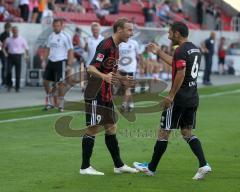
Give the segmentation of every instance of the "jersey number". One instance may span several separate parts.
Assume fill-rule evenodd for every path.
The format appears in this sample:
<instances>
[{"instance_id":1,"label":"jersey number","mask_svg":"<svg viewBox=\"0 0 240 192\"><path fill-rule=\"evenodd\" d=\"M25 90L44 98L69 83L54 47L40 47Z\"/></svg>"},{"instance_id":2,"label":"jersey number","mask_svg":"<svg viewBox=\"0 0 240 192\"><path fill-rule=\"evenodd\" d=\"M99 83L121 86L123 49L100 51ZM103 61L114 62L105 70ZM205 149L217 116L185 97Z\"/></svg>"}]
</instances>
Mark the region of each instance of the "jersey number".
<instances>
[{"instance_id":1,"label":"jersey number","mask_svg":"<svg viewBox=\"0 0 240 192\"><path fill-rule=\"evenodd\" d=\"M197 76L198 75L199 65L197 61L198 61L198 56L195 56L194 61L191 72L192 79L193 77L195 79Z\"/></svg>"}]
</instances>

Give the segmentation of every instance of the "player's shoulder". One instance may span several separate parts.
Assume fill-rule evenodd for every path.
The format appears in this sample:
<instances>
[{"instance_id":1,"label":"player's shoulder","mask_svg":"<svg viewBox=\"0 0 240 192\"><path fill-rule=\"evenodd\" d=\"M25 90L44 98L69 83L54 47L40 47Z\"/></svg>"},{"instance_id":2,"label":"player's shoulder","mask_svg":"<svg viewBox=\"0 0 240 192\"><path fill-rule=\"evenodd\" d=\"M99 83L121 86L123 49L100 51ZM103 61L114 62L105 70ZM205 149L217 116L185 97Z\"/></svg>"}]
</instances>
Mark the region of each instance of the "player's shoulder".
<instances>
[{"instance_id":1,"label":"player's shoulder","mask_svg":"<svg viewBox=\"0 0 240 192\"><path fill-rule=\"evenodd\" d=\"M101 41L98 46L99 49L110 49L113 45L114 47L114 41L113 43L112 37L107 37L109 38L106 38L102 40Z\"/></svg>"},{"instance_id":2,"label":"player's shoulder","mask_svg":"<svg viewBox=\"0 0 240 192\"><path fill-rule=\"evenodd\" d=\"M179 48L179 52L181 53L185 52L186 54L189 50L194 49L199 49L196 45L191 42L187 42L185 43L181 46Z\"/></svg>"},{"instance_id":3,"label":"player's shoulder","mask_svg":"<svg viewBox=\"0 0 240 192\"><path fill-rule=\"evenodd\" d=\"M61 34L62 37L68 40L72 38L71 37L70 34L64 31L62 31Z\"/></svg>"},{"instance_id":4,"label":"player's shoulder","mask_svg":"<svg viewBox=\"0 0 240 192\"><path fill-rule=\"evenodd\" d=\"M135 45L133 46L138 46L138 42L137 41L133 39L129 39L128 43L129 41L129 43Z\"/></svg>"}]
</instances>

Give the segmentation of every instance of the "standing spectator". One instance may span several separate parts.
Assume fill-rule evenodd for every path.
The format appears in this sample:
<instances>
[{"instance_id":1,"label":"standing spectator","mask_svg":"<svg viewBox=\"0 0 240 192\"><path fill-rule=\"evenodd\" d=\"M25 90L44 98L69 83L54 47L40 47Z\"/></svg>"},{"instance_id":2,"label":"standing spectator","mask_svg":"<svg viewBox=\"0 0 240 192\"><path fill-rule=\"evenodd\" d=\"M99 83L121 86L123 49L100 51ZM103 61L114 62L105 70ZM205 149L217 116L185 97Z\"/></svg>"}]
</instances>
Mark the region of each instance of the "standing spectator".
<instances>
[{"instance_id":1,"label":"standing spectator","mask_svg":"<svg viewBox=\"0 0 240 192\"><path fill-rule=\"evenodd\" d=\"M1 81L2 86L6 85L7 81L6 76L7 78L7 59L6 55L7 56L6 52L5 52L3 47L7 38L10 37L11 25L10 23L5 23L4 28L4 32L0 34L0 41L1 45L0 56L2 67L1 73L2 77L1 76L2 81L2 83Z\"/></svg>"},{"instance_id":2,"label":"standing spectator","mask_svg":"<svg viewBox=\"0 0 240 192\"><path fill-rule=\"evenodd\" d=\"M216 35L215 32L211 32L210 37L203 42L205 43L202 43L202 52L204 53L205 61L205 67L204 71L203 84L206 85L212 85L210 78L212 67L212 62L214 53L214 49L215 39Z\"/></svg>"},{"instance_id":3,"label":"standing spectator","mask_svg":"<svg viewBox=\"0 0 240 192\"><path fill-rule=\"evenodd\" d=\"M60 19L55 19L53 22L53 32L49 37L47 43L47 48L48 48L47 52L48 62L45 70L44 77L44 87L47 95L46 98L46 105L44 109L44 110L48 110L54 107L52 101L55 93L54 93L50 87L50 82L54 82L58 89L59 90L55 90L58 91L59 104L58 106L59 112L63 112L64 110L64 86L65 74L66 72L71 70L71 68L73 60L73 46L72 44L70 35L63 31L62 32L63 26L63 21Z\"/></svg>"},{"instance_id":4,"label":"standing spectator","mask_svg":"<svg viewBox=\"0 0 240 192\"><path fill-rule=\"evenodd\" d=\"M88 57L87 57L88 59L86 63L86 67L88 67L92 60L94 56L96 49L98 45L104 38L100 33L101 27L99 23L94 22L91 24L91 28L92 36L90 36L86 39L85 50L86 51L88 52Z\"/></svg>"},{"instance_id":5,"label":"standing spectator","mask_svg":"<svg viewBox=\"0 0 240 192\"><path fill-rule=\"evenodd\" d=\"M224 70L225 58L226 53L225 42L225 37L221 37L218 49L218 58L219 70L219 74L224 74Z\"/></svg>"},{"instance_id":6,"label":"standing spectator","mask_svg":"<svg viewBox=\"0 0 240 192\"><path fill-rule=\"evenodd\" d=\"M72 40L73 45L74 49L74 57L77 61L77 64L79 64L79 69L80 69L79 71L81 83L81 88L83 88L84 82L83 83L84 78L83 80L84 74L83 76L84 70L84 66L85 62L83 57L85 44L83 39L82 36L82 31L78 26L75 30L75 33Z\"/></svg>"},{"instance_id":7,"label":"standing spectator","mask_svg":"<svg viewBox=\"0 0 240 192\"><path fill-rule=\"evenodd\" d=\"M196 7L197 18L197 22L200 26L202 29L203 19L203 12L204 14L203 5L203 1L202 0L198 0Z\"/></svg>"},{"instance_id":8,"label":"standing spectator","mask_svg":"<svg viewBox=\"0 0 240 192\"><path fill-rule=\"evenodd\" d=\"M96 50L96 49L98 45L104 38L100 33L101 27L99 23L94 22L91 24L91 28L92 36L87 37L85 47L85 51L87 51L88 55L87 60L85 66L87 68L91 62L95 54Z\"/></svg>"},{"instance_id":9,"label":"standing spectator","mask_svg":"<svg viewBox=\"0 0 240 192\"><path fill-rule=\"evenodd\" d=\"M39 0L38 9L38 14L36 22L39 23L41 23L41 19L42 19L43 12L45 9L47 3L46 0Z\"/></svg>"},{"instance_id":10,"label":"standing spectator","mask_svg":"<svg viewBox=\"0 0 240 192\"><path fill-rule=\"evenodd\" d=\"M7 73L7 81L8 91L10 91L12 87L13 84L12 79L12 67L15 66L15 78L16 76L15 91L18 92L19 92L20 86L21 68L22 62L22 57L25 52L26 54L26 59L28 59L28 45L26 41L23 37L19 36L19 32L17 27L15 25L12 29L13 36L6 39L5 47L7 50L8 54Z\"/></svg>"},{"instance_id":11,"label":"standing spectator","mask_svg":"<svg viewBox=\"0 0 240 192\"><path fill-rule=\"evenodd\" d=\"M38 12L39 0L30 0L29 5L29 10L31 14L31 18L30 22L35 23L36 23L37 18L38 16Z\"/></svg>"},{"instance_id":12,"label":"standing spectator","mask_svg":"<svg viewBox=\"0 0 240 192\"><path fill-rule=\"evenodd\" d=\"M142 7L143 14L145 18L145 26L148 27L154 27L154 16L156 12L156 8L155 3L154 5L151 1L147 4L145 4L141 2L140 3Z\"/></svg>"},{"instance_id":13,"label":"standing spectator","mask_svg":"<svg viewBox=\"0 0 240 192\"><path fill-rule=\"evenodd\" d=\"M20 0L19 2L20 14L22 19L26 22L28 22L29 12L29 0Z\"/></svg>"},{"instance_id":14,"label":"standing spectator","mask_svg":"<svg viewBox=\"0 0 240 192\"><path fill-rule=\"evenodd\" d=\"M83 58L84 48L85 45L82 37L82 30L78 27L76 27L74 36L73 37L72 41L74 49L74 56L80 64L84 62Z\"/></svg>"}]
</instances>

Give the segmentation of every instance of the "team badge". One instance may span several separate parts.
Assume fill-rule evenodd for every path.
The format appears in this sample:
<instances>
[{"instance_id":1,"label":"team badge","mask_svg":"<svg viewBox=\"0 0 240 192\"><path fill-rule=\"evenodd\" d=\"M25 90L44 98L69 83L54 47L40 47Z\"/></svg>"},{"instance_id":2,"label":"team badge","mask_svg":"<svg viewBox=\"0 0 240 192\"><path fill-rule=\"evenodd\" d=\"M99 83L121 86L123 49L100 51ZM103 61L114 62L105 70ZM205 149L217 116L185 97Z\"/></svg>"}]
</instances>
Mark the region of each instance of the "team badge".
<instances>
[{"instance_id":1,"label":"team badge","mask_svg":"<svg viewBox=\"0 0 240 192\"><path fill-rule=\"evenodd\" d=\"M104 54L98 53L96 59L98 61L102 62L104 58Z\"/></svg>"}]
</instances>

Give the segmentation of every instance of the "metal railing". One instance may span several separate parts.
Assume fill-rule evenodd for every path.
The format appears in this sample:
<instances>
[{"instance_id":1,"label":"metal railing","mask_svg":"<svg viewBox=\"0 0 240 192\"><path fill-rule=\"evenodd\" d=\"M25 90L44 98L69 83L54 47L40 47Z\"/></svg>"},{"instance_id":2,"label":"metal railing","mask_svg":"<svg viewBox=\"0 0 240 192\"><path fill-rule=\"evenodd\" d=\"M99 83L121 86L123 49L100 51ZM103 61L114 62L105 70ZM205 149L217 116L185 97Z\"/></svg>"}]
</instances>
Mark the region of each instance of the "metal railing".
<instances>
[{"instance_id":1,"label":"metal railing","mask_svg":"<svg viewBox=\"0 0 240 192\"><path fill-rule=\"evenodd\" d=\"M240 17L233 17L231 21L231 25L232 31L240 31Z\"/></svg>"}]
</instances>

